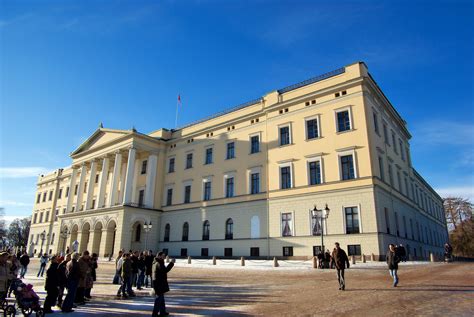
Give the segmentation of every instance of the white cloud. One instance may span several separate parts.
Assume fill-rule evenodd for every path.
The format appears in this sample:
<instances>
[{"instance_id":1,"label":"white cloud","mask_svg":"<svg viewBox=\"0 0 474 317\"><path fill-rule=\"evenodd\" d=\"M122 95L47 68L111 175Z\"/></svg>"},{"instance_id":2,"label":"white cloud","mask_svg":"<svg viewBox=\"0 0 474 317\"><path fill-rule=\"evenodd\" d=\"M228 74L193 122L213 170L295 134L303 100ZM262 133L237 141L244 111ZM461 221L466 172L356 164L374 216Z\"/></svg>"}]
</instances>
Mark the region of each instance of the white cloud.
<instances>
[{"instance_id":1,"label":"white cloud","mask_svg":"<svg viewBox=\"0 0 474 317\"><path fill-rule=\"evenodd\" d=\"M10 206L19 207L31 207L34 205L30 203L16 202L18 201L5 200L1 200L0 203L0 207Z\"/></svg>"},{"instance_id":2,"label":"white cloud","mask_svg":"<svg viewBox=\"0 0 474 317\"><path fill-rule=\"evenodd\" d=\"M474 204L474 185L470 186L457 186L449 187L437 188L436 191L440 196L444 198L450 196L461 197L470 199Z\"/></svg>"},{"instance_id":3,"label":"white cloud","mask_svg":"<svg viewBox=\"0 0 474 317\"><path fill-rule=\"evenodd\" d=\"M421 144L440 145L474 145L474 124L469 124L455 121L435 120L430 121L426 121L414 127L414 139Z\"/></svg>"},{"instance_id":4,"label":"white cloud","mask_svg":"<svg viewBox=\"0 0 474 317\"><path fill-rule=\"evenodd\" d=\"M0 167L0 178L18 178L37 177L38 175L48 173L49 169L42 167Z\"/></svg>"}]
</instances>

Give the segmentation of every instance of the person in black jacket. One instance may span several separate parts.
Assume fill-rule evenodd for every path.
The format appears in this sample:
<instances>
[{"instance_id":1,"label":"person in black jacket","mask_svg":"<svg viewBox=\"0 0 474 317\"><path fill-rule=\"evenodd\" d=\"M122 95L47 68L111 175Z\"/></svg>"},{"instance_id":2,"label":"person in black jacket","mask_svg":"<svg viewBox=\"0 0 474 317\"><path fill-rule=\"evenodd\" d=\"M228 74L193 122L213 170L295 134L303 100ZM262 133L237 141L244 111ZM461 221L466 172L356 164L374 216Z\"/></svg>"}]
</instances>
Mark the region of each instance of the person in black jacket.
<instances>
[{"instance_id":1,"label":"person in black jacket","mask_svg":"<svg viewBox=\"0 0 474 317\"><path fill-rule=\"evenodd\" d=\"M63 301L64 290L67 284L66 267L67 263L71 260L71 254L67 254L65 258L58 266L58 271L57 269L59 282L58 287L58 291L57 306L61 308Z\"/></svg>"},{"instance_id":2,"label":"person in black jacket","mask_svg":"<svg viewBox=\"0 0 474 317\"><path fill-rule=\"evenodd\" d=\"M336 241L335 246L331 258L332 263L331 262L331 267L333 263L337 271L337 274L339 286L339 290L345 290L345 282L344 271L347 264L347 268L351 267L350 266L348 257L344 250L340 248L340 244Z\"/></svg>"},{"instance_id":3,"label":"person in black jacket","mask_svg":"<svg viewBox=\"0 0 474 317\"><path fill-rule=\"evenodd\" d=\"M79 267L78 260L80 256L77 252L74 252L71 261L68 262L66 266L67 286L68 292L64 300L62 307L62 312L70 312L75 311L72 309L74 300L76 296L76 292L79 284L80 275L80 271Z\"/></svg>"},{"instance_id":4,"label":"person in black jacket","mask_svg":"<svg viewBox=\"0 0 474 317\"><path fill-rule=\"evenodd\" d=\"M25 278L25 275L27 271L27 268L30 262L30 258L26 252L27 251L24 251L22 256L19 259L21 265L20 272L20 278L23 279Z\"/></svg>"},{"instance_id":5,"label":"person in black jacket","mask_svg":"<svg viewBox=\"0 0 474 317\"><path fill-rule=\"evenodd\" d=\"M134 287L138 286L137 285L138 274L139 268L138 270L139 253L140 252L136 251L132 253L130 253L131 267L132 269L131 284Z\"/></svg>"},{"instance_id":6,"label":"person in black jacket","mask_svg":"<svg viewBox=\"0 0 474 317\"><path fill-rule=\"evenodd\" d=\"M137 262L138 271L137 284L137 288L138 290L142 290L142 286L144 285L145 271L146 266L145 261L145 256L143 252L139 255Z\"/></svg>"},{"instance_id":7,"label":"person in black jacket","mask_svg":"<svg viewBox=\"0 0 474 317\"><path fill-rule=\"evenodd\" d=\"M145 260L146 271L145 278L145 286L147 287L152 286L152 267L154 259L154 257L152 253L152 250L150 250L146 253Z\"/></svg>"},{"instance_id":8,"label":"person in black jacket","mask_svg":"<svg viewBox=\"0 0 474 317\"><path fill-rule=\"evenodd\" d=\"M389 250L386 256L386 261L388 265L389 271L393 279L393 287L397 287L399 281L397 273L398 268L398 264L400 261L400 259L396 251L395 245L394 244L390 244L389 246Z\"/></svg>"},{"instance_id":9,"label":"person in black jacket","mask_svg":"<svg viewBox=\"0 0 474 317\"><path fill-rule=\"evenodd\" d=\"M46 272L45 287L47 294L44 304L44 313L53 313L52 306L55 306L58 295L59 280L58 269L58 265L59 265L58 261L59 257L53 256L50 261L51 263L49 267Z\"/></svg>"},{"instance_id":10,"label":"person in black jacket","mask_svg":"<svg viewBox=\"0 0 474 317\"><path fill-rule=\"evenodd\" d=\"M165 256L164 252L159 252L156 257L153 263L152 269L153 275L153 286L156 296L152 317L157 316L165 316L170 314L166 310L164 294L169 291L169 287L167 279L167 273L173 268L174 264L174 260L166 266L164 262Z\"/></svg>"}]
</instances>

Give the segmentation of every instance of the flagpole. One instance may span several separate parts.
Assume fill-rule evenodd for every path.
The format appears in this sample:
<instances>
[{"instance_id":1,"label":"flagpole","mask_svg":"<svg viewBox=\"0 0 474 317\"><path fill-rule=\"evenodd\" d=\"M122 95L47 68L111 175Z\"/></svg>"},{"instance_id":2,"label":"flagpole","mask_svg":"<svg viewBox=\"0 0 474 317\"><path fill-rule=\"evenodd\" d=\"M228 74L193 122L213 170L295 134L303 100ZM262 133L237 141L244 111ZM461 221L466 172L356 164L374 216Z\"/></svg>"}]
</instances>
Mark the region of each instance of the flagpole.
<instances>
[{"instance_id":1,"label":"flagpole","mask_svg":"<svg viewBox=\"0 0 474 317\"><path fill-rule=\"evenodd\" d=\"M176 107L176 112L175 125L175 129L177 129L178 119L178 108L180 100L180 95L178 94L177 102Z\"/></svg>"}]
</instances>

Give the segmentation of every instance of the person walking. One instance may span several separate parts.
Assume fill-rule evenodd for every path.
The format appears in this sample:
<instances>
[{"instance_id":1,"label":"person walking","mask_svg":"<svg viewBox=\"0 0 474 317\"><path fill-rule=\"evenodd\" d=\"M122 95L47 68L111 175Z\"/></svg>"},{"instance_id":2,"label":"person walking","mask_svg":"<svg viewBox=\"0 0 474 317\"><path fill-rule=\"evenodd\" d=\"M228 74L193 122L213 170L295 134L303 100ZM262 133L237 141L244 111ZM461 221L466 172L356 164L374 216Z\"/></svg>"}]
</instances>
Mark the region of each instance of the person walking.
<instances>
[{"instance_id":1,"label":"person walking","mask_svg":"<svg viewBox=\"0 0 474 317\"><path fill-rule=\"evenodd\" d=\"M27 251L24 251L19 260L20 260L20 266L21 264L20 271L20 278L23 279L25 278L25 275L27 271L27 268L30 262L30 258L26 252Z\"/></svg>"},{"instance_id":2,"label":"person walking","mask_svg":"<svg viewBox=\"0 0 474 317\"><path fill-rule=\"evenodd\" d=\"M73 306L76 293L79 282L80 274L78 260L80 256L77 252L74 252L71 261L68 262L66 266L67 284L67 289L68 291L61 308L63 312L73 312Z\"/></svg>"},{"instance_id":3,"label":"person walking","mask_svg":"<svg viewBox=\"0 0 474 317\"><path fill-rule=\"evenodd\" d=\"M133 252L135 253L130 253L131 256L130 256L132 271L131 280L131 284L133 287L137 287L137 283L139 268L138 270L139 255L138 251Z\"/></svg>"},{"instance_id":4,"label":"person walking","mask_svg":"<svg viewBox=\"0 0 474 317\"><path fill-rule=\"evenodd\" d=\"M70 253L66 255L64 260L58 265L57 274L58 272L58 291L57 306L61 308L63 301L64 290L67 284L66 266L67 264L71 259L71 255Z\"/></svg>"},{"instance_id":5,"label":"person walking","mask_svg":"<svg viewBox=\"0 0 474 317\"><path fill-rule=\"evenodd\" d=\"M85 291L87 284L88 279L90 278L90 272L91 272L90 268L89 263L90 258L89 251L85 250L82 255L79 259L78 261L79 271L79 282L76 294L75 303L79 305L84 305L85 303Z\"/></svg>"},{"instance_id":6,"label":"person walking","mask_svg":"<svg viewBox=\"0 0 474 317\"><path fill-rule=\"evenodd\" d=\"M154 257L152 253L152 250L150 250L146 253L145 260L145 265L146 269L145 276L145 287L152 287L152 267L154 259Z\"/></svg>"},{"instance_id":7,"label":"person walking","mask_svg":"<svg viewBox=\"0 0 474 317\"><path fill-rule=\"evenodd\" d=\"M343 249L341 249L339 244L337 241L335 244L335 248L333 251L331 259L337 271L337 274L339 286L339 290L345 290L345 280L344 271L346 267L346 263L348 269L350 266L349 260L346 253Z\"/></svg>"},{"instance_id":8,"label":"person walking","mask_svg":"<svg viewBox=\"0 0 474 317\"><path fill-rule=\"evenodd\" d=\"M399 281L397 273L398 269L398 263L400 262L400 258L397 254L396 249L394 244L390 244L388 252L386 256L386 262L387 262L390 274L393 279L393 287L397 287Z\"/></svg>"},{"instance_id":9,"label":"person walking","mask_svg":"<svg viewBox=\"0 0 474 317\"><path fill-rule=\"evenodd\" d=\"M49 259L47 254L45 253L44 252L40 258L40 268L38 272L37 277L43 277L43 275L45 271L46 264L48 263L48 259Z\"/></svg>"},{"instance_id":10,"label":"person walking","mask_svg":"<svg viewBox=\"0 0 474 317\"><path fill-rule=\"evenodd\" d=\"M166 267L164 261L166 255L162 252L159 252L156 257L153 263L152 269L153 275L153 288L155 292L156 297L153 310L152 317L159 316L165 316L170 314L166 310L165 299L164 294L170 290L167 279L167 273L173 268L175 260L173 259Z\"/></svg>"},{"instance_id":11,"label":"person walking","mask_svg":"<svg viewBox=\"0 0 474 317\"><path fill-rule=\"evenodd\" d=\"M132 297L136 296L135 295L132 289L132 264L129 253L125 253L124 255L124 259L122 265L121 272L122 284L121 289L123 298L127 298L128 296Z\"/></svg>"},{"instance_id":12,"label":"person walking","mask_svg":"<svg viewBox=\"0 0 474 317\"><path fill-rule=\"evenodd\" d=\"M138 258L137 266L138 268L137 288L138 290L142 290L142 286L144 285L145 273L146 267L145 260L145 256L143 252L142 252Z\"/></svg>"},{"instance_id":13,"label":"person walking","mask_svg":"<svg viewBox=\"0 0 474 317\"><path fill-rule=\"evenodd\" d=\"M56 305L56 301L58 297L59 289L59 276L58 271L59 261L59 257L55 256L52 256L50 261L51 263L47 271L46 270L45 289L47 293L46 298L44 302L44 313L53 313L52 307Z\"/></svg>"}]
</instances>

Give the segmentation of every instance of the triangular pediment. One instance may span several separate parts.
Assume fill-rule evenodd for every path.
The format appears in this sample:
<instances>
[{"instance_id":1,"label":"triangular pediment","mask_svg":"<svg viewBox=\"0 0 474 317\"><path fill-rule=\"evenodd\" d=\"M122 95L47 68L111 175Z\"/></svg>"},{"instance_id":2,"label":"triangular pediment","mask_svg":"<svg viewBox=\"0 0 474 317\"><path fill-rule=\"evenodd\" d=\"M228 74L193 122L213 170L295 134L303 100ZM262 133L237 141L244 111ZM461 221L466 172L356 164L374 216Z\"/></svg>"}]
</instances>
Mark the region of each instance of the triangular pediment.
<instances>
[{"instance_id":1,"label":"triangular pediment","mask_svg":"<svg viewBox=\"0 0 474 317\"><path fill-rule=\"evenodd\" d=\"M104 145L104 144L113 143L113 141L123 137L132 133L132 131L128 130L115 130L111 129L99 128L85 141L75 150L70 155L73 156L83 152L95 149L100 147Z\"/></svg>"}]
</instances>

